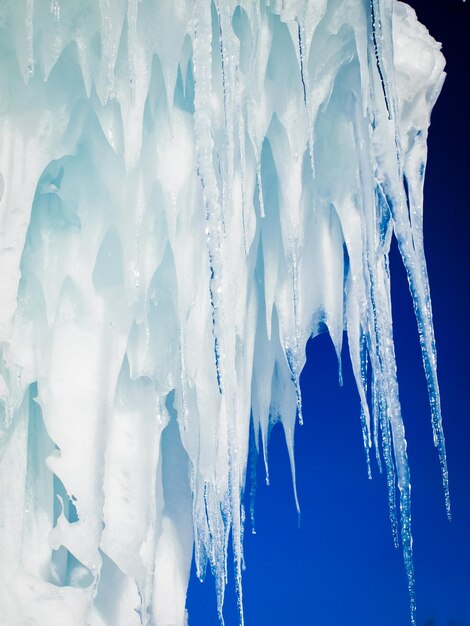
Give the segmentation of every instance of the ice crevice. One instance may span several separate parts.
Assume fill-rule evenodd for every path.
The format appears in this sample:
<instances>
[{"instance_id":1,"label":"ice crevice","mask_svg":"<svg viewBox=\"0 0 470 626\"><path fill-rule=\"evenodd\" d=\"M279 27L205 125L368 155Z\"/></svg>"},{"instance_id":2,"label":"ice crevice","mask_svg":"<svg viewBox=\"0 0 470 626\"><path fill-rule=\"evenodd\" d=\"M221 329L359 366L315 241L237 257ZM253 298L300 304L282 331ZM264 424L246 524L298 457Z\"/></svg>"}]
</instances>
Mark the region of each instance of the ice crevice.
<instances>
[{"instance_id":1,"label":"ice crevice","mask_svg":"<svg viewBox=\"0 0 470 626\"><path fill-rule=\"evenodd\" d=\"M7 625L134 626L182 626L187 623L186 592L193 553L200 579L210 567L215 579L218 610L221 622L231 541L241 623L245 483L250 453L263 454L268 478L268 442L271 429L279 421L284 429L295 486L294 429L303 420L300 381L308 338L328 330L340 363L344 330L361 404L360 420L369 476L373 473L370 449L385 470L393 536L402 546L410 596L411 622L415 623L409 466L394 352L389 253L394 236L409 280L430 400L432 429L441 464L446 508L451 514L431 304L423 243L423 185L430 114L445 78L441 49L407 4L393 0L90 0L72 3L59 0L5 0L0 8L0 302L0 537L2 548L0 602Z\"/></svg>"}]
</instances>

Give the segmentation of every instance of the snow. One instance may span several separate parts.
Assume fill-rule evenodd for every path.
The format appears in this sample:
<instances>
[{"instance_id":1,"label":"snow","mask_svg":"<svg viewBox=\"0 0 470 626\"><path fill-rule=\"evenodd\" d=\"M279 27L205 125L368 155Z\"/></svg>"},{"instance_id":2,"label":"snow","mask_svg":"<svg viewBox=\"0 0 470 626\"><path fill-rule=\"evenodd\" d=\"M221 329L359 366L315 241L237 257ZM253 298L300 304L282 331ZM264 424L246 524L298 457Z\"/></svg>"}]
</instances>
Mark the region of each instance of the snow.
<instances>
[{"instance_id":1,"label":"snow","mask_svg":"<svg viewBox=\"0 0 470 626\"><path fill-rule=\"evenodd\" d=\"M228 543L232 542L241 620L245 481L252 429L255 449L267 457L269 432L276 421L283 425L295 483L294 428L303 419L300 381L308 338L328 330L340 362L345 331L361 404L361 424L370 475L372 445L387 474L392 532L403 548L413 624L415 612L410 503L410 479L395 363L388 255L392 236L396 237L413 298L429 392L434 438L441 463L447 512L451 515L431 308L422 237L423 185L430 114L445 78L441 49L408 6L394 0L239 0L88 0L72 3L59 0L5 0L0 7L0 265L0 539L2 547L0 601L7 626L60 624L181 626L188 621L185 599L193 550L199 577L212 568L221 620L227 574Z\"/></svg>"}]
</instances>

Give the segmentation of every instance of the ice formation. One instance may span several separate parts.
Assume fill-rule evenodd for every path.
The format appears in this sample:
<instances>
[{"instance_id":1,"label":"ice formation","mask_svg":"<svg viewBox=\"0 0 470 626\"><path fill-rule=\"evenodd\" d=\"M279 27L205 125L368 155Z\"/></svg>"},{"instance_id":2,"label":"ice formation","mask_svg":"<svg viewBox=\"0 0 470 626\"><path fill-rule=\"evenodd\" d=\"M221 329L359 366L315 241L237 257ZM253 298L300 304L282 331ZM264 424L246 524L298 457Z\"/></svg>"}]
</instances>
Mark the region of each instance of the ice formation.
<instances>
[{"instance_id":1,"label":"ice formation","mask_svg":"<svg viewBox=\"0 0 470 626\"><path fill-rule=\"evenodd\" d=\"M209 565L215 576L219 612L223 603L229 540L232 546L242 621L243 499L250 438L265 455L271 425L282 422L294 472L293 436L296 420L302 421L299 381L308 338L327 329L340 359L344 329L362 406L361 419L367 463L372 445L386 470L393 534L402 542L414 621L414 604L409 475L393 345L388 256L392 234L397 238L415 309L448 510L449 502L431 309L422 238L422 194L430 113L444 80L444 60L438 45L406 4L390 0L5 0L0 3L0 264L0 392L1 396L0 467L1 614L4 625L180 626L186 623L185 596L193 553L200 578Z\"/></svg>"}]
</instances>

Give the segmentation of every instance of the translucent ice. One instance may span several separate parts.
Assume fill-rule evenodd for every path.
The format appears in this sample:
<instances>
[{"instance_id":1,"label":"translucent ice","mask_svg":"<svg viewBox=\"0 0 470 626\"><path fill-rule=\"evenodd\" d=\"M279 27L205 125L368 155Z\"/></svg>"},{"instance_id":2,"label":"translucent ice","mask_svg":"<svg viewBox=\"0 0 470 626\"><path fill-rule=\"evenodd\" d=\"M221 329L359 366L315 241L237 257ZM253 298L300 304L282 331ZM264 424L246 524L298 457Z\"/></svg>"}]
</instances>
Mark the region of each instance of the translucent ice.
<instances>
[{"instance_id":1,"label":"translucent ice","mask_svg":"<svg viewBox=\"0 0 470 626\"><path fill-rule=\"evenodd\" d=\"M431 309L422 238L422 194L430 113L444 80L441 50L406 4L391 0L85 0L3 0L0 5L0 303L0 515L2 620L10 626L91 626L183 625L186 621L185 597L193 551L199 577L212 567L221 617L227 571L228 544L231 540L242 621L243 496L251 430L267 462L268 437L274 422L282 422L294 473L293 437L296 419L302 420L299 380L309 337L327 329L340 359L344 329L362 406L361 419L366 456L373 444L386 469L393 533L402 542L414 621L414 604L409 474L394 355L388 257L391 239L395 234L408 277L417 320L430 399L435 442L441 459L447 509L450 513Z\"/></svg>"}]
</instances>

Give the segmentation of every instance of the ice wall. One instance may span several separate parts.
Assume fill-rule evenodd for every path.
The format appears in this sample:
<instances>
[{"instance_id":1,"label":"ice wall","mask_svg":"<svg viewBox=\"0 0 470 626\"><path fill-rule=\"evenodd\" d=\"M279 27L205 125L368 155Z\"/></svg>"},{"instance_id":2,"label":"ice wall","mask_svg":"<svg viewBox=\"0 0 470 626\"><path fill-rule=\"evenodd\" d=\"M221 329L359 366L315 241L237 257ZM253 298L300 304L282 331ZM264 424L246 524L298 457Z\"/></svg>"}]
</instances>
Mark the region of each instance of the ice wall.
<instances>
[{"instance_id":1,"label":"ice wall","mask_svg":"<svg viewBox=\"0 0 470 626\"><path fill-rule=\"evenodd\" d=\"M444 78L441 50L406 4L389 0L5 0L0 3L0 346L0 538L1 548L0 607L6 626L138 626L182 626L186 621L185 596L193 550L200 578L209 564L215 576L218 605L222 612L229 540L232 545L242 621L243 497L251 428L255 447L265 455L271 427L281 421L294 471L293 437L296 419L302 422L300 380L308 337L328 329L340 359L344 329L362 406L361 419L367 464L371 447L386 472L393 534L402 543L414 620L414 605L409 474L394 355L388 253L395 234L408 277L417 320L448 509L449 503L431 310L422 238L422 194L430 113Z\"/></svg>"}]
</instances>

